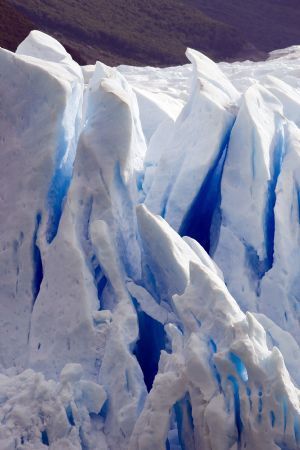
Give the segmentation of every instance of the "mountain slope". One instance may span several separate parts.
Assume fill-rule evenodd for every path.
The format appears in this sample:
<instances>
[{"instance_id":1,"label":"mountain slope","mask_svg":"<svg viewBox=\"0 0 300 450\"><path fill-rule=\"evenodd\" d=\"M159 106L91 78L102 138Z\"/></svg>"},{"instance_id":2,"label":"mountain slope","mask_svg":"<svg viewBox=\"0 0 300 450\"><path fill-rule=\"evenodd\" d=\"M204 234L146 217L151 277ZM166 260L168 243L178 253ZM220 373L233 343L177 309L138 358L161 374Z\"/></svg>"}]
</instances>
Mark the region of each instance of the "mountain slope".
<instances>
[{"instance_id":1,"label":"mountain slope","mask_svg":"<svg viewBox=\"0 0 300 450\"><path fill-rule=\"evenodd\" d=\"M249 49L245 40L239 36L234 28L209 18L196 8L188 7L177 0L154 0L150 2L114 0L113 2L106 0L79 1L67 0L60 2L53 0L46 2L39 0L30 0L24 3L20 0L10 0L19 11L34 23L34 27L50 34L59 39L71 54L82 64L93 63L97 58L108 64L133 63L142 65L146 62L150 65L174 65L186 62L184 53L187 46L198 49L217 60L228 59L253 55L253 49Z\"/></svg>"},{"instance_id":2,"label":"mountain slope","mask_svg":"<svg viewBox=\"0 0 300 450\"><path fill-rule=\"evenodd\" d=\"M1 17L0 26L0 46L9 49L14 50L19 43L23 40L34 27L34 24L26 17L13 6L9 4L6 0L0 0L0 13Z\"/></svg>"},{"instance_id":3,"label":"mountain slope","mask_svg":"<svg viewBox=\"0 0 300 450\"><path fill-rule=\"evenodd\" d=\"M95 0L89 1L67 0L62 3L55 0L44 2L40 0L0 0L0 9L2 20L0 26L0 46L15 50L19 42L34 28L44 31L59 39L76 60L82 64L88 64L100 59L109 65L128 64L142 65L146 64L160 66L181 64L186 61L184 54L186 47L196 48L216 60L263 59L269 51L300 43L300 8L297 0L246 0L242 2L238 0L169 0L146 2L132 0L126 3L122 0Z\"/></svg>"},{"instance_id":4,"label":"mountain slope","mask_svg":"<svg viewBox=\"0 0 300 450\"><path fill-rule=\"evenodd\" d=\"M298 0L228 0L225 3L224 0L187 0L187 3L198 8L206 14L215 19L235 27L240 33L258 49L265 51L269 51L294 45L300 44L300 4Z\"/></svg>"}]
</instances>

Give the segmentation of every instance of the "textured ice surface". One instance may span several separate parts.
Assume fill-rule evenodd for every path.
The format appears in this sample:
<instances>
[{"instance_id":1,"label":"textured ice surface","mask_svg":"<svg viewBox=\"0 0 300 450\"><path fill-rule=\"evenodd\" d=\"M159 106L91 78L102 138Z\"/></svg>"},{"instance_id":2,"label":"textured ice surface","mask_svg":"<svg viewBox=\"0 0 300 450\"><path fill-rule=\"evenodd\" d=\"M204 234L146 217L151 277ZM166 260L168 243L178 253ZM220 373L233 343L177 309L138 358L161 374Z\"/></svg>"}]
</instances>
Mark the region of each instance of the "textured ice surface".
<instances>
[{"instance_id":1,"label":"textured ice surface","mask_svg":"<svg viewBox=\"0 0 300 450\"><path fill-rule=\"evenodd\" d=\"M1 423L0 428L0 441L1 449L6 450L19 448L30 449L43 449L48 447L59 450L66 449L82 449L84 444L89 448L106 448L103 430L103 420L100 416L106 397L105 389L98 384L82 379L83 371L79 364L69 364L62 370L59 381L46 380L43 374L28 369L15 377L0 375L0 397L1 401L0 410Z\"/></svg>"},{"instance_id":2,"label":"textured ice surface","mask_svg":"<svg viewBox=\"0 0 300 450\"><path fill-rule=\"evenodd\" d=\"M178 231L181 227L184 235L188 232L194 222L193 209L198 208L197 192L200 186L209 183L211 178L215 181L218 165L222 164L229 134L235 118L234 107L235 103L238 99L238 93L214 63L203 56L192 50L188 50L187 55L193 64L193 80L189 99L182 110L171 131L172 135L167 144L162 146L161 154L154 175L153 181L146 197L145 204L154 212L161 215ZM203 236L201 240L206 242L207 237ZM198 198L202 194L198 191Z\"/></svg>"},{"instance_id":3,"label":"textured ice surface","mask_svg":"<svg viewBox=\"0 0 300 450\"><path fill-rule=\"evenodd\" d=\"M0 115L1 187L0 226L1 244L0 261L1 283L0 343L0 364L5 367L16 366L24 366L27 352L32 310L38 295L43 274L41 256L48 242L54 238L59 222L62 206L62 201L70 181L80 122L83 85L80 68L57 42L51 38L35 32L20 46L16 54L0 49L0 92L1 104ZM38 39L42 35L41 52L46 55L44 60L35 56L38 52ZM52 49L51 60L47 60L48 48Z\"/></svg>"},{"instance_id":4,"label":"textured ice surface","mask_svg":"<svg viewBox=\"0 0 300 450\"><path fill-rule=\"evenodd\" d=\"M217 64L190 48L186 54L192 64L164 69L127 67L111 68L99 62L80 68L57 41L35 30L18 48L15 54L0 48L0 150L1 154L0 237L0 450L59 450L228 450L232 449L295 450L300 448L300 394L299 390L300 336L300 234L300 47L274 52L267 61Z\"/></svg>"},{"instance_id":5,"label":"textured ice surface","mask_svg":"<svg viewBox=\"0 0 300 450\"><path fill-rule=\"evenodd\" d=\"M167 439L172 440L174 435L168 432L171 422L171 431L177 428L179 447L191 449L230 449L237 441L239 448L274 449L277 442L290 448L297 448L299 442L294 426L299 416L299 392L293 385L284 365L282 356L276 346L270 351L267 346L266 333L251 313L243 314L227 290L223 282L211 268L192 254L189 247L163 219L154 216L143 206L138 206L139 228L143 244L145 262L152 271L152 275L178 322L165 325L171 351L162 351L159 366L159 370L142 412L135 426L129 448L149 449L154 448L163 448Z\"/></svg>"}]
</instances>

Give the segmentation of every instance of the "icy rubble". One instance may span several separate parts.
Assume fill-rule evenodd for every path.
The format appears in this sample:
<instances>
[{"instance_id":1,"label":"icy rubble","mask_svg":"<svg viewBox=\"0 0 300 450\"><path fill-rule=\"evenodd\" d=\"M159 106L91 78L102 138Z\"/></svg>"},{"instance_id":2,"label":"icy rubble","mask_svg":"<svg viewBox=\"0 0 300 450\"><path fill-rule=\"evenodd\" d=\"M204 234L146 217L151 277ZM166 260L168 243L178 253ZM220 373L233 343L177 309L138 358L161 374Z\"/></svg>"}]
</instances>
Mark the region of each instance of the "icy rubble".
<instances>
[{"instance_id":1,"label":"icy rubble","mask_svg":"<svg viewBox=\"0 0 300 450\"><path fill-rule=\"evenodd\" d=\"M80 450L84 444L89 448L105 448L105 442L102 436L103 420L99 415L93 425L91 417L98 415L106 401L106 394L102 386L92 382L82 379L83 373L82 367L78 364L69 364L62 370L59 381L51 380L47 381L43 375L28 369L18 375L10 376L0 375L0 415L1 419L0 430L0 438L1 450L24 449L45 449L49 447L58 450Z\"/></svg>"},{"instance_id":2,"label":"icy rubble","mask_svg":"<svg viewBox=\"0 0 300 450\"><path fill-rule=\"evenodd\" d=\"M300 47L271 54L269 61L217 65L193 49L186 52L191 65L164 69L124 67L110 68L99 62L81 69L56 40L34 30L14 53L0 49L0 138L2 191L0 195L0 281L0 450L20 449L85 450L178 450L276 449L295 450L300 448L299 333L300 310L299 253L300 189Z\"/></svg>"}]
</instances>

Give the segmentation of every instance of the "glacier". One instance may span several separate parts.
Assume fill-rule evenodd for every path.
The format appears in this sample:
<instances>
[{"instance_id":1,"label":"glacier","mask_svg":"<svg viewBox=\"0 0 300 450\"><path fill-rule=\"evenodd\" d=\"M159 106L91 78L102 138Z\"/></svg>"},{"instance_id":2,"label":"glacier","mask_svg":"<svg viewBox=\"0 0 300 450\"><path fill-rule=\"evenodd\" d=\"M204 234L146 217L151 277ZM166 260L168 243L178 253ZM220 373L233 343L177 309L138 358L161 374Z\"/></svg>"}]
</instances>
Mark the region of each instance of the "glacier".
<instances>
[{"instance_id":1,"label":"glacier","mask_svg":"<svg viewBox=\"0 0 300 450\"><path fill-rule=\"evenodd\" d=\"M0 140L2 189L0 195L0 450L58 450L277 450L300 450L300 53L298 46L273 52L264 62L215 63L199 52L188 48L186 66L163 68L95 65L80 67L56 40L38 31L32 31L14 53L0 48Z\"/></svg>"}]
</instances>

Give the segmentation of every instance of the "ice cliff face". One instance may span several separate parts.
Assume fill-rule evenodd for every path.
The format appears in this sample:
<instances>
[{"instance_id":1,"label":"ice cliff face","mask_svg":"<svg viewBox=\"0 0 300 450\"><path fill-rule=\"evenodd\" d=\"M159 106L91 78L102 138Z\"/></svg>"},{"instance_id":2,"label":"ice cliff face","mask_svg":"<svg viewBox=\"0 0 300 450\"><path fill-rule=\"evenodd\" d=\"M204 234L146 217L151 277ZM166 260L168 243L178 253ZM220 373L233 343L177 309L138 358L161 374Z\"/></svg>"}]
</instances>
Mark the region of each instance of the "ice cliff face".
<instances>
[{"instance_id":1,"label":"ice cliff face","mask_svg":"<svg viewBox=\"0 0 300 450\"><path fill-rule=\"evenodd\" d=\"M300 273L299 248L300 196L300 48L272 54L265 63L216 64L192 49L186 52L191 65L167 69L122 67L115 69L101 64L80 68L57 41L39 32L32 32L14 54L0 48L0 149L1 153L0 240L0 446L1 450L22 449L83 450L227 450L232 449L295 450L300 448L300 348Z\"/></svg>"}]
</instances>

